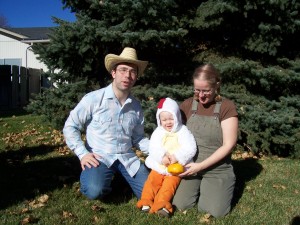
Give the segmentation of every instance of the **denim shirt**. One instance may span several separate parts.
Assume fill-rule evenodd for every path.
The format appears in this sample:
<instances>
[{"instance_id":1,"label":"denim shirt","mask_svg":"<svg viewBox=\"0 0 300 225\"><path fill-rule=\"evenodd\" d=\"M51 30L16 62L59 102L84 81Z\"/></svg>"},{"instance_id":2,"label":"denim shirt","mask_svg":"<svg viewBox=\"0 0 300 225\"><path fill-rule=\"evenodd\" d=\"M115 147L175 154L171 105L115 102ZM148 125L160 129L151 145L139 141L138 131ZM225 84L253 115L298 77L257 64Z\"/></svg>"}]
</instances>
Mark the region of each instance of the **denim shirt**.
<instances>
[{"instance_id":1,"label":"denim shirt","mask_svg":"<svg viewBox=\"0 0 300 225\"><path fill-rule=\"evenodd\" d=\"M144 117L140 103L130 94L122 107L112 90L112 84L104 88L91 92L84 96L77 106L71 112L65 124L63 131L66 142L68 146L78 157L81 160L83 156L90 152L99 154L102 157L98 160L109 167L118 159L123 164L130 176L134 176L140 167L140 161L132 149L133 145L144 153L148 154L149 139L144 136ZM86 130L86 143L82 140L80 132Z\"/></svg>"}]
</instances>

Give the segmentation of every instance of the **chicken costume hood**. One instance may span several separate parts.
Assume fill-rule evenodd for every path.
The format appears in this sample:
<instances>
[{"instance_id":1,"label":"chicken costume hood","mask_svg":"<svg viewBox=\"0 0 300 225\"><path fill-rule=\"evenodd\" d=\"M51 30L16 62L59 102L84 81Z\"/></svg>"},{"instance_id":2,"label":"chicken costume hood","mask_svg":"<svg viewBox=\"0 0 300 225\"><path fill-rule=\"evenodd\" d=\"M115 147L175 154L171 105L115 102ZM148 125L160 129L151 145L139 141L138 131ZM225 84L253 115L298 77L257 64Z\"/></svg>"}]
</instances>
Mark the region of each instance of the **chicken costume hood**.
<instances>
[{"instance_id":1,"label":"chicken costume hood","mask_svg":"<svg viewBox=\"0 0 300 225\"><path fill-rule=\"evenodd\" d=\"M172 132L176 132L181 129L182 124L181 115L179 107L176 101L173 100L169 98L164 98L160 100L157 107L156 120L157 118L157 126L161 128L162 129L159 117L160 113L164 111L168 112L172 114L174 119L174 125L171 131Z\"/></svg>"}]
</instances>

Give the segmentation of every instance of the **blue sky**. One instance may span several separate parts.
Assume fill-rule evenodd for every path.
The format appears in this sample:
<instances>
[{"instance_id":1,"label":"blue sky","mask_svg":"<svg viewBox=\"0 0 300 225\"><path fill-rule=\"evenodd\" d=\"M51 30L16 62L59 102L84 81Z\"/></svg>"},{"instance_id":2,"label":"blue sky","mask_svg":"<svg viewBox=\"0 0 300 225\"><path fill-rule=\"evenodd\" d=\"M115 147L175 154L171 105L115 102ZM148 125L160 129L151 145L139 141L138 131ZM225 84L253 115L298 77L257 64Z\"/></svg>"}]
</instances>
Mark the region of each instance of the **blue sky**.
<instances>
[{"instance_id":1,"label":"blue sky","mask_svg":"<svg viewBox=\"0 0 300 225\"><path fill-rule=\"evenodd\" d=\"M46 27L57 26L53 22L51 18L52 16L68 21L72 22L76 20L75 15L68 9L63 10L63 5L60 0L0 0L0 15L5 17L10 27L18 28L23 27Z\"/></svg>"}]
</instances>

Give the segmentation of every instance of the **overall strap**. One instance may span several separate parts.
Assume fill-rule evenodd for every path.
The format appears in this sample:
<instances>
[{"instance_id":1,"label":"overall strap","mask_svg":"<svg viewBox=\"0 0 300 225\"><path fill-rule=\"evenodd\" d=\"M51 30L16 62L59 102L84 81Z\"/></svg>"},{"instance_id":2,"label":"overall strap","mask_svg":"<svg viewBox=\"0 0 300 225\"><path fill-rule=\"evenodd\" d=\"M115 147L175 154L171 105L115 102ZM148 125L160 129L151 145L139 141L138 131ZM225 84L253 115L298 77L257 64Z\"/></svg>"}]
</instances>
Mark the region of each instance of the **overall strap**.
<instances>
[{"instance_id":1,"label":"overall strap","mask_svg":"<svg viewBox=\"0 0 300 225\"><path fill-rule=\"evenodd\" d=\"M221 105L222 103L222 101L218 101L218 103L217 101L214 109L214 114L215 120L219 118Z\"/></svg>"},{"instance_id":2,"label":"overall strap","mask_svg":"<svg viewBox=\"0 0 300 225\"><path fill-rule=\"evenodd\" d=\"M192 111L191 109L192 113L192 117L193 116L196 114L198 106L198 102L199 101L193 100L192 105Z\"/></svg>"}]
</instances>

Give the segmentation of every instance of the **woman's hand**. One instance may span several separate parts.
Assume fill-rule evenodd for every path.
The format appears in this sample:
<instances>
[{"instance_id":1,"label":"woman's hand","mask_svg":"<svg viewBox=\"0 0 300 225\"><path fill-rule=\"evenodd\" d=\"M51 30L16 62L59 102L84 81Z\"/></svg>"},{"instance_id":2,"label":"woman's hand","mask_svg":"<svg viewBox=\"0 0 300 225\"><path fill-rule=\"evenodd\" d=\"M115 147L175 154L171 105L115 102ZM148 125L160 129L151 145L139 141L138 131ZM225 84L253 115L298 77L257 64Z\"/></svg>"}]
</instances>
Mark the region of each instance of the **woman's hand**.
<instances>
[{"instance_id":1,"label":"woman's hand","mask_svg":"<svg viewBox=\"0 0 300 225\"><path fill-rule=\"evenodd\" d=\"M98 159L102 158L101 157L101 156L95 153L89 153L85 155L84 155L81 160L80 162L81 164L82 170L85 170L85 166L89 167L87 168L96 167L100 165L100 163Z\"/></svg>"},{"instance_id":2,"label":"woman's hand","mask_svg":"<svg viewBox=\"0 0 300 225\"><path fill-rule=\"evenodd\" d=\"M201 163L190 163L184 166L186 170L182 173L178 175L181 177L190 176L194 176L200 171L201 171L202 168Z\"/></svg>"}]
</instances>

